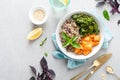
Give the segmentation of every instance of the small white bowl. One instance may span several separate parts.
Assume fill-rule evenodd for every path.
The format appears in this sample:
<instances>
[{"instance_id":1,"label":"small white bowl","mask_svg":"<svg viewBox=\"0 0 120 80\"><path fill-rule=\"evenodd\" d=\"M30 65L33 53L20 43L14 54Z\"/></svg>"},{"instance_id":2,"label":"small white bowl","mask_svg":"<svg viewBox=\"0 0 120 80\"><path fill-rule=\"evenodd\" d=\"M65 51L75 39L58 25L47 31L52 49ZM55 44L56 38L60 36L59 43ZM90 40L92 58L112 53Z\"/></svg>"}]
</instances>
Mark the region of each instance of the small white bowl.
<instances>
[{"instance_id":1,"label":"small white bowl","mask_svg":"<svg viewBox=\"0 0 120 80\"><path fill-rule=\"evenodd\" d=\"M33 6L29 12L29 17L31 22L36 25L40 25L46 22L48 17L48 16L47 12L45 8L41 6ZM43 19L43 20L40 21L36 20L35 20L34 16L34 12L37 10L42 10L44 12L45 16Z\"/></svg>"},{"instance_id":2,"label":"small white bowl","mask_svg":"<svg viewBox=\"0 0 120 80\"><path fill-rule=\"evenodd\" d=\"M83 11L75 11L65 15L60 21L57 26L56 33L56 40L59 47L62 52L69 57L76 60L87 59L95 55L101 48L104 41L104 29L103 28L104 26L101 21L97 15L91 12L82 10ZM60 38L60 34L59 34L61 30L61 28L63 24L66 20L66 19L70 18L73 14L79 14L77 13L82 13L92 16L94 18L98 25L100 30L100 35L101 37L100 42L97 46L93 47L92 53L91 51L87 56L81 55L76 55L76 54L72 52L68 52L62 45L61 39Z\"/></svg>"}]
</instances>

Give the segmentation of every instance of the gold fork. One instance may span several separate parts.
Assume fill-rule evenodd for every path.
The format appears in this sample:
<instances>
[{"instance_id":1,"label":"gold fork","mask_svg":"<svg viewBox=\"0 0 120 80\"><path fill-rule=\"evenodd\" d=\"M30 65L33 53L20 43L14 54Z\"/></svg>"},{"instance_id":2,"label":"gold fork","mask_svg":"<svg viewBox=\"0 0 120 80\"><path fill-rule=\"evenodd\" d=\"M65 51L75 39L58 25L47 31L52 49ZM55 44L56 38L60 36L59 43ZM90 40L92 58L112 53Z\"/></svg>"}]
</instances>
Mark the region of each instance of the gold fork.
<instances>
[{"instance_id":1,"label":"gold fork","mask_svg":"<svg viewBox=\"0 0 120 80\"><path fill-rule=\"evenodd\" d=\"M94 59L93 65L84 70L83 71L72 78L70 79L73 80L77 80L84 74L86 74L84 73L88 71L94 67L98 66L99 65L99 61L95 60Z\"/></svg>"}]
</instances>

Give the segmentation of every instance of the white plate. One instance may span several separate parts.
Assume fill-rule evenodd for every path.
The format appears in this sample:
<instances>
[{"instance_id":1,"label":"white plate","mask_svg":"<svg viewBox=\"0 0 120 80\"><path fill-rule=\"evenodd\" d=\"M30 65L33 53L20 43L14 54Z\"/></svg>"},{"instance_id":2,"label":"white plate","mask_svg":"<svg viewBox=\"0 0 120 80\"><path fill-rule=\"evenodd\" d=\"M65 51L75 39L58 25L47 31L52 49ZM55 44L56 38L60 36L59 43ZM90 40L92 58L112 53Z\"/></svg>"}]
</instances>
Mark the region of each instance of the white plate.
<instances>
[{"instance_id":1,"label":"white plate","mask_svg":"<svg viewBox=\"0 0 120 80\"><path fill-rule=\"evenodd\" d=\"M64 16L60 21L57 26L56 33L56 39L59 47L64 54L71 58L79 60L82 59L86 59L91 57L97 53L101 48L104 41L104 33L103 24L101 23L99 18L97 18L99 17L95 15L91 12L85 11L76 11L72 12ZM89 15L93 17L97 23L99 27L100 31L100 37L101 35L100 43L96 46L92 48L92 52L87 55L88 56L80 55L76 55L75 53L71 52L67 52L66 50L62 45L59 33L60 33L61 28L63 24L66 20L66 19L70 18L73 14L77 14L78 13L84 13Z\"/></svg>"}]
</instances>

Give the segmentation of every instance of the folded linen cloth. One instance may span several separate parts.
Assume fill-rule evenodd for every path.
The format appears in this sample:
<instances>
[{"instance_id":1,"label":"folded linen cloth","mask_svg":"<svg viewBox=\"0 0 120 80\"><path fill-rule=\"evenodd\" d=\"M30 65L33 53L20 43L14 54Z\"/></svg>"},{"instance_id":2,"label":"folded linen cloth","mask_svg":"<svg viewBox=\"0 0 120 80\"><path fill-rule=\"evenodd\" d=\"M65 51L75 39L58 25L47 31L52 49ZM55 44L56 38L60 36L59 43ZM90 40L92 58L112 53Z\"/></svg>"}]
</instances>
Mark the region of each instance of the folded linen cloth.
<instances>
[{"instance_id":1,"label":"folded linen cloth","mask_svg":"<svg viewBox=\"0 0 120 80\"><path fill-rule=\"evenodd\" d=\"M52 39L53 43L55 46L56 50L52 52L52 54L55 58L60 59L67 59L68 60L67 64L67 68L70 69L72 69L80 66L85 63L88 59L79 60L75 60L70 58L63 53L58 46L57 42L56 41L56 35L54 32L52 35ZM108 48L108 44L109 42L113 37L113 36L109 30L108 27L106 27L103 23L101 19L101 22L103 26L105 34L104 44L103 42L102 48ZM97 14L95 15L99 16ZM100 17L98 17L98 18L99 18Z\"/></svg>"}]
</instances>

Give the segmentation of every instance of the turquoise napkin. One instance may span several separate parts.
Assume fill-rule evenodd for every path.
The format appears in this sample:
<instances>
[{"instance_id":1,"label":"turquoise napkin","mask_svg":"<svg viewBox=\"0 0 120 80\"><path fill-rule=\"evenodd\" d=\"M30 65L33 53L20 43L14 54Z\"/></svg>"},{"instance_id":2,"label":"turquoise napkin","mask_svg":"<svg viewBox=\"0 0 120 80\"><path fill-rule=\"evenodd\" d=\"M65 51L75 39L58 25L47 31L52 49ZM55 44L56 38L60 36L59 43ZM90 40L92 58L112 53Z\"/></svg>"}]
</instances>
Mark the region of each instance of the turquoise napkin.
<instances>
[{"instance_id":1,"label":"turquoise napkin","mask_svg":"<svg viewBox=\"0 0 120 80\"><path fill-rule=\"evenodd\" d=\"M56 35L54 32L52 35L52 39L53 43L55 46L56 50L52 51L52 54L55 58L60 59L67 59L68 63L67 61L67 67L68 69L72 69L80 66L85 63L88 59L79 60L75 60L70 58L63 53L58 46L57 42L56 41ZM108 27L105 26L100 18L98 17L101 21L105 32L105 37L104 42L102 46L102 48L108 48L108 44L109 42L113 37L113 36L109 30ZM94 13L97 17L98 15Z\"/></svg>"}]
</instances>

